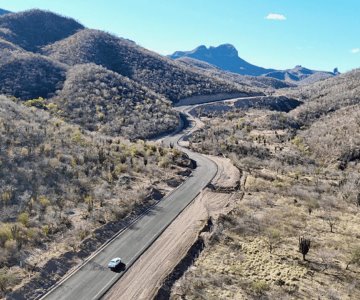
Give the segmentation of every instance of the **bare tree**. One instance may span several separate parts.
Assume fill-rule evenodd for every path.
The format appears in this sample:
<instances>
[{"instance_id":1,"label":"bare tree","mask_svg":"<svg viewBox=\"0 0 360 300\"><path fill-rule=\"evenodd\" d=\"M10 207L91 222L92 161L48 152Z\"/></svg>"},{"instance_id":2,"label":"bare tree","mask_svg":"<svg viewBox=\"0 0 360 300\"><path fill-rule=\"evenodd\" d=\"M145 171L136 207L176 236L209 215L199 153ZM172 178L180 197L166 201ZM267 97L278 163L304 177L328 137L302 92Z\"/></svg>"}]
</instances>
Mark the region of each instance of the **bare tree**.
<instances>
[{"instance_id":1,"label":"bare tree","mask_svg":"<svg viewBox=\"0 0 360 300\"><path fill-rule=\"evenodd\" d=\"M324 221L328 224L330 228L330 231L332 234L335 226L339 221L339 219L334 213L331 209L327 209L322 217Z\"/></svg>"}]
</instances>

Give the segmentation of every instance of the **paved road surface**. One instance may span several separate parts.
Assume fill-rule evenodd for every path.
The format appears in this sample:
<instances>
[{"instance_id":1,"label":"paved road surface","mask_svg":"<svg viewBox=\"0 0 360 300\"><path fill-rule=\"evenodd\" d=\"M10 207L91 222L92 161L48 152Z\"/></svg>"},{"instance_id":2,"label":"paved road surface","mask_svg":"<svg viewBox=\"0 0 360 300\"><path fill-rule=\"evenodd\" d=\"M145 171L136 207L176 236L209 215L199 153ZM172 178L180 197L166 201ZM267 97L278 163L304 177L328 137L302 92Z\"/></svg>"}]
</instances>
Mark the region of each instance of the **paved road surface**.
<instances>
[{"instance_id":1,"label":"paved road surface","mask_svg":"<svg viewBox=\"0 0 360 300\"><path fill-rule=\"evenodd\" d=\"M216 166L213 162L199 154L183 149L181 149L197 162L197 167L190 178L176 190L156 205L153 211L139 219L132 227L124 231L109 245L66 281L41 299L52 300L83 300L99 299L108 288L121 277L122 272L118 273L113 272L107 269L107 265L110 259L114 257L121 257L126 265L130 266L140 255L196 196L211 180L215 175L217 170ZM181 133L164 139L164 143L168 144L171 142L175 144L185 133Z\"/></svg>"}]
</instances>

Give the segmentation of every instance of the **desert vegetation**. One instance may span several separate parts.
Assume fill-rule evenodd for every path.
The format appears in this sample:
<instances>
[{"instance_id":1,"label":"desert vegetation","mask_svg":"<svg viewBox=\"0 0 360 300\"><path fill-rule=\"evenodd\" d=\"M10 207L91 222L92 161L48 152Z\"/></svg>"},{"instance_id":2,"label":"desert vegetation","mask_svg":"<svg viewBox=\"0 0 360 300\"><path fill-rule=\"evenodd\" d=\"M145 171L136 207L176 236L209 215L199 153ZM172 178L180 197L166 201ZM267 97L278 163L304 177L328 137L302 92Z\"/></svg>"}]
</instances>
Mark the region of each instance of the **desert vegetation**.
<instances>
[{"instance_id":1,"label":"desert vegetation","mask_svg":"<svg viewBox=\"0 0 360 300\"><path fill-rule=\"evenodd\" d=\"M98 132L114 136L121 136L133 139L153 137L162 132L168 132L173 130L179 125L179 116L171 107L171 103L162 96L153 92L131 80L116 73L99 66L92 64L87 64L83 65L78 65L70 69L63 87L60 93L50 101L56 106L57 110L53 111L58 115L71 122L76 123L89 130Z\"/></svg>"},{"instance_id":2,"label":"desert vegetation","mask_svg":"<svg viewBox=\"0 0 360 300\"><path fill-rule=\"evenodd\" d=\"M191 149L207 154L228 157L242 173L241 200L229 214L220 217L202 254L173 290L172 298L237 299L297 298L360 299L360 247L359 238L360 178L359 174L360 144L359 102L360 70L354 71L307 86L298 87L273 78L256 78L233 75L199 62L175 62L140 47L133 42L96 30L86 29L74 20L44 11L34 10L0 16L0 94L0 117L0 296L19 289L32 279L50 277L47 286L103 243L101 229L107 230L106 238L123 225L123 221L155 203L191 174L192 161L178 150L142 140L176 129L180 117L170 106L183 98L221 94L252 96L273 93L271 97L225 104L212 104L191 111L203 120L205 126L190 138L188 144ZM73 259L59 274L43 267L47 262L59 257L64 261L68 252ZM309 76L308 81L320 79Z\"/></svg>"},{"instance_id":3,"label":"desert vegetation","mask_svg":"<svg viewBox=\"0 0 360 300\"><path fill-rule=\"evenodd\" d=\"M352 71L327 80L320 81L312 85L300 87L298 89L277 91L280 93L286 94L305 101L305 104L292 112L292 114L298 118L304 125L310 125L313 121L331 113L341 108L354 105L358 105L360 91L359 82L360 70L357 69Z\"/></svg>"},{"instance_id":4,"label":"desert vegetation","mask_svg":"<svg viewBox=\"0 0 360 300\"><path fill-rule=\"evenodd\" d=\"M320 165L324 166L333 165L335 168L346 169L348 165L352 166L357 164L360 158L360 128L359 124L360 116L360 105L352 105L347 107L339 109L333 113L325 116L315 122L308 128L299 134L299 143L302 143L308 147L312 157L317 160Z\"/></svg>"},{"instance_id":5,"label":"desert vegetation","mask_svg":"<svg viewBox=\"0 0 360 300\"><path fill-rule=\"evenodd\" d=\"M141 141L132 143L122 137L113 137L92 134L78 126L68 124L61 119L52 117L46 110L37 108L40 104L45 105L41 99L23 104L19 101L0 97L0 245L0 289L2 293L21 283L30 276L36 276L39 267L49 259L70 250L77 250L83 240L91 235L93 230L111 221L121 221L136 209L148 206L158 200L176 184L180 183L189 172L190 160L175 149L163 148L155 144ZM166 183L171 181L171 187Z\"/></svg>"},{"instance_id":6,"label":"desert vegetation","mask_svg":"<svg viewBox=\"0 0 360 300\"><path fill-rule=\"evenodd\" d=\"M0 54L0 93L10 96L14 96L21 99L26 100L39 97L53 97L57 89L61 89L66 73L66 66L51 60L43 56L19 50L10 51L7 49L3 49Z\"/></svg>"},{"instance_id":7,"label":"desert vegetation","mask_svg":"<svg viewBox=\"0 0 360 300\"><path fill-rule=\"evenodd\" d=\"M168 59L140 47L133 42L125 39L122 39L101 31L85 29L73 35L68 38L48 46L44 48L43 53L53 59L71 65L86 63L93 63L104 66L108 69L130 78L144 85L154 91L165 96L172 101L176 103L179 99L201 95L207 95L223 93L237 93L242 92L249 95L253 94L253 90L250 86L240 85L202 74L191 69L180 65Z\"/></svg>"},{"instance_id":8,"label":"desert vegetation","mask_svg":"<svg viewBox=\"0 0 360 300\"><path fill-rule=\"evenodd\" d=\"M79 124L85 129L106 134L126 136L133 139L152 137L169 131L177 127L179 123L178 113L171 111L170 104L181 99L195 96L221 94L242 95L257 95L262 93L248 85L227 81L176 63L169 59L142 48L131 41L97 30L86 29L74 20L41 10L32 10L0 16L0 48L2 49L0 57L0 93L27 101L42 97L49 103L57 104L58 110L53 106L50 112L75 124Z\"/></svg>"},{"instance_id":9,"label":"desert vegetation","mask_svg":"<svg viewBox=\"0 0 360 300\"><path fill-rule=\"evenodd\" d=\"M306 110L317 98L310 97L305 104L288 113L271 111L260 109L234 110L213 114L201 114L205 127L190 138L189 145L192 149L205 153L229 157L243 173L241 189L243 193L242 199L231 213L221 217L205 249L196 262L178 282L173 289L172 299L307 299L314 298L337 299L356 299L360 298L359 265L360 230L359 215L360 184L359 167L359 105L356 90L359 80L356 71L339 77L339 82L332 79L310 86L309 91L324 86L337 86L320 101L322 107L336 105L336 109L328 111L317 118L308 118L306 122L299 112ZM344 87L343 98L339 89L339 85ZM353 79L347 82L342 79L348 76Z\"/></svg>"},{"instance_id":10,"label":"desert vegetation","mask_svg":"<svg viewBox=\"0 0 360 300\"><path fill-rule=\"evenodd\" d=\"M5 39L0 38L0 48L2 51L5 50L20 50L21 52L21 48L8 41L4 40Z\"/></svg>"},{"instance_id":11,"label":"desert vegetation","mask_svg":"<svg viewBox=\"0 0 360 300\"><path fill-rule=\"evenodd\" d=\"M45 12L41 10L34 9L22 12L2 15L0 19L0 37L15 44L28 51L38 51L40 47L50 44L67 37L84 28L81 24L72 19L68 18L49 12Z\"/></svg>"}]
</instances>

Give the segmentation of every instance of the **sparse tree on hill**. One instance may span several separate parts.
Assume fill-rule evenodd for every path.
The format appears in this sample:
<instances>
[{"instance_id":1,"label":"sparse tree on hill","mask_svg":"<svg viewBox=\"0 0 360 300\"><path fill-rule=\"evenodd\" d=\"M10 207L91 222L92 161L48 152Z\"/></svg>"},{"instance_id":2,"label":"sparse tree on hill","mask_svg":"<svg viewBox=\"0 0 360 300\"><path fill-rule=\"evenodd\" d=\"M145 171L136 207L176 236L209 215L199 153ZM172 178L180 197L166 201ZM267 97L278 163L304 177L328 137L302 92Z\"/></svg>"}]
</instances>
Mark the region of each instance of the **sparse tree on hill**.
<instances>
[{"instance_id":1,"label":"sparse tree on hill","mask_svg":"<svg viewBox=\"0 0 360 300\"><path fill-rule=\"evenodd\" d=\"M339 222L339 218L336 216L334 214L331 210L327 210L324 215L323 217L324 221L328 224L330 228L330 232L333 233L334 228L337 223Z\"/></svg>"},{"instance_id":2,"label":"sparse tree on hill","mask_svg":"<svg viewBox=\"0 0 360 300\"><path fill-rule=\"evenodd\" d=\"M346 270L348 270L350 265L353 264L360 266L360 246L358 246L352 250L350 254L350 258L349 259L346 266Z\"/></svg>"},{"instance_id":3,"label":"sparse tree on hill","mask_svg":"<svg viewBox=\"0 0 360 300\"><path fill-rule=\"evenodd\" d=\"M269 249L269 251L271 254L275 247L277 247L281 242L281 233L278 229L274 228L268 228L265 232L265 234L267 238L267 242Z\"/></svg>"}]
</instances>

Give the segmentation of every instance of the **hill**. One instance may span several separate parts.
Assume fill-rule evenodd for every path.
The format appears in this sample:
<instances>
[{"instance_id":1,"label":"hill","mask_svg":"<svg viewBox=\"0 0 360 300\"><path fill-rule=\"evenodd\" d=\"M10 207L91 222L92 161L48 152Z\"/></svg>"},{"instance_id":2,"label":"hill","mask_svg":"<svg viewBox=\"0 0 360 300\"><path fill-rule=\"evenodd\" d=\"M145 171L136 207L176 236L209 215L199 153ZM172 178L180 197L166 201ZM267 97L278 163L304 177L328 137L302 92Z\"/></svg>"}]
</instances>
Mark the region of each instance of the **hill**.
<instances>
[{"instance_id":1,"label":"hill","mask_svg":"<svg viewBox=\"0 0 360 300\"><path fill-rule=\"evenodd\" d=\"M202 70L221 71L221 69L220 68L216 66L211 64L204 61L189 57L184 56L177 59L176 58L176 62L181 63L188 66L197 68L198 69Z\"/></svg>"},{"instance_id":2,"label":"hill","mask_svg":"<svg viewBox=\"0 0 360 300\"><path fill-rule=\"evenodd\" d=\"M5 40L1 38L0 39L0 50L16 50L21 51L23 50L19 47L10 42Z\"/></svg>"},{"instance_id":3,"label":"hill","mask_svg":"<svg viewBox=\"0 0 360 300\"><path fill-rule=\"evenodd\" d=\"M24 12L7 14L0 16L0 37L19 46L28 51L37 51L41 47L65 38L73 34L77 31L84 28L82 25L72 19L61 16L53 13L40 10L30 10Z\"/></svg>"},{"instance_id":4,"label":"hill","mask_svg":"<svg viewBox=\"0 0 360 300\"><path fill-rule=\"evenodd\" d=\"M310 124L321 117L337 110L343 108L353 105L359 104L360 100L360 69L356 69L356 70L340 75L336 77L314 83L314 84L306 86L302 86L296 89L288 91L279 91L279 93L286 94L305 101L304 105L298 108L291 113L299 119L303 124Z\"/></svg>"},{"instance_id":5,"label":"hill","mask_svg":"<svg viewBox=\"0 0 360 300\"><path fill-rule=\"evenodd\" d=\"M202 45L191 51L178 51L168 56L173 59L176 59L184 57L188 57L207 62L220 68L220 69L243 75L248 75L257 76L274 71L271 69L267 69L256 66L249 63L239 57L238 52L234 46L230 44L224 44L217 47L212 47L207 48L206 46Z\"/></svg>"},{"instance_id":6,"label":"hill","mask_svg":"<svg viewBox=\"0 0 360 300\"><path fill-rule=\"evenodd\" d=\"M165 96L172 101L176 102L180 99L193 96L226 93L247 93L251 94L251 88L242 87L200 74L177 64L168 59L140 47L128 40L116 37L107 33L101 31L85 29L79 32L70 37L48 46L43 49L43 53L53 59L71 65L86 63L93 63L104 66L108 69L118 73L142 84L154 91Z\"/></svg>"},{"instance_id":7,"label":"hill","mask_svg":"<svg viewBox=\"0 0 360 300\"><path fill-rule=\"evenodd\" d=\"M22 50L18 50L9 43L0 41L0 46L9 47L0 53L0 94L16 97L43 109L50 103L56 104L58 108L50 110L70 122L80 124L86 129L112 135L120 135L133 138L148 138L175 129L179 123L179 115L171 109L171 103L162 96L137 83L126 77L94 64L67 66L47 57ZM44 102L38 101L39 97L45 98Z\"/></svg>"},{"instance_id":8,"label":"hill","mask_svg":"<svg viewBox=\"0 0 360 300\"><path fill-rule=\"evenodd\" d=\"M2 50L0 54L0 93L5 95L14 96L24 100L40 97L51 97L61 87L64 80L65 80L66 66L40 55L18 50L17 47L5 41L0 41L0 46Z\"/></svg>"},{"instance_id":9,"label":"hill","mask_svg":"<svg viewBox=\"0 0 360 300\"><path fill-rule=\"evenodd\" d=\"M57 105L60 111L59 115L63 118L71 122L76 123L89 130L109 135L118 136L125 136L133 139L140 138L148 138L154 136L159 133L170 131L175 129L179 123L179 117L177 113L171 109L171 103L162 96L157 94L126 77L100 66L93 64L85 64L72 67L68 72L63 88L54 99L50 100Z\"/></svg>"},{"instance_id":10,"label":"hill","mask_svg":"<svg viewBox=\"0 0 360 300\"><path fill-rule=\"evenodd\" d=\"M332 113L325 115L318 120L317 120L307 129L300 134L301 141L306 145L313 158L326 164L342 169L346 169L349 164L357 164L360 160L360 128L359 124L360 116L360 105L358 104L338 109Z\"/></svg>"},{"instance_id":11,"label":"hill","mask_svg":"<svg viewBox=\"0 0 360 300\"><path fill-rule=\"evenodd\" d=\"M275 89L293 87L297 85L291 83L280 80L274 78L262 76L252 76L242 75L226 71L208 63L195 59L187 57L183 57L176 60L178 62L196 69L200 72L204 72L209 76L217 77L227 81L232 82L243 85L246 85L255 89L258 88L259 90L270 89Z\"/></svg>"},{"instance_id":12,"label":"hill","mask_svg":"<svg viewBox=\"0 0 360 300\"><path fill-rule=\"evenodd\" d=\"M297 119L299 123L306 126L306 130L300 136L303 141L309 148L315 158L324 162L337 165L341 168L345 168L349 162L360 160L360 144L358 122L360 105L360 68L356 70L343 74L335 78L325 80L308 86L302 87L288 93L298 98L305 100L305 104L290 113Z\"/></svg>"},{"instance_id":13,"label":"hill","mask_svg":"<svg viewBox=\"0 0 360 300\"><path fill-rule=\"evenodd\" d=\"M2 15L10 13L11 12L3 9L0 9L0 15Z\"/></svg>"},{"instance_id":14,"label":"hill","mask_svg":"<svg viewBox=\"0 0 360 300\"><path fill-rule=\"evenodd\" d=\"M301 66L297 66L292 69L290 69L282 71L275 71L268 73L263 76L268 77L269 77L281 80L292 83L309 84L313 83L317 81L333 77L338 74L335 74L331 72L316 71L305 68Z\"/></svg>"}]
</instances>

